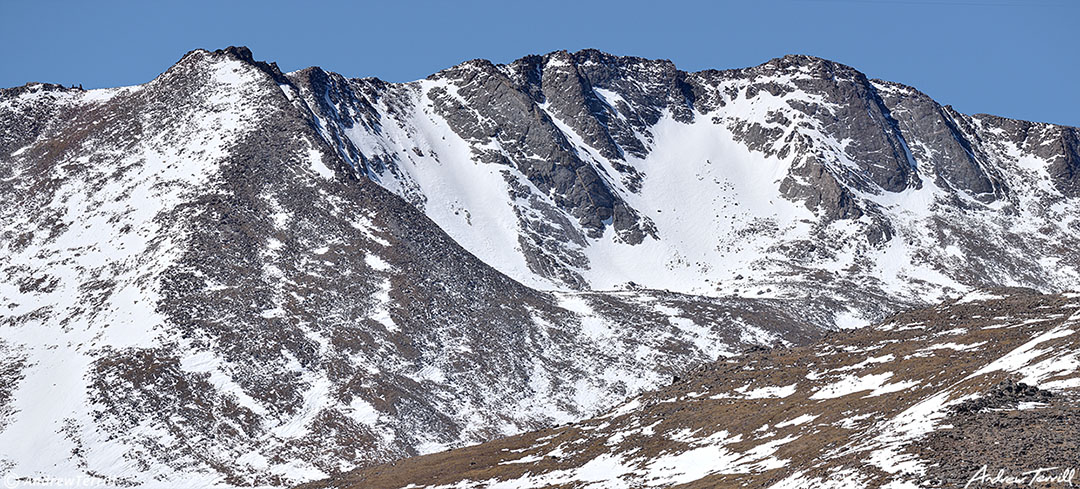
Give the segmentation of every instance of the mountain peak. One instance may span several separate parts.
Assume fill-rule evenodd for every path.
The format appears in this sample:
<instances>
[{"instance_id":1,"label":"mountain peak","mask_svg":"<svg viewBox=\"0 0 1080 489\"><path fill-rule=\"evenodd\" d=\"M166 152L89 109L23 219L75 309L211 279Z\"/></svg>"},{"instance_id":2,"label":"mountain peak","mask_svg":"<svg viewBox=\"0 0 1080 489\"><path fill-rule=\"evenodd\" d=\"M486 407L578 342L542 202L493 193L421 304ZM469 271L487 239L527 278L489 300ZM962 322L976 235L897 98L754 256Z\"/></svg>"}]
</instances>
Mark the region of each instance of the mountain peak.
<instances>
[{"instance_id":1,"label":"mountain peak","mask_svg":"<svg viewBox=\"0 0 1080 489\"><path fill-rule=\"evenodd\" d=\"M801 54L789 54L778 58L774 58L759 65L735 71L763 72L768 74L779 73L799 73L817 78L830 78L837 76L862 80L865 84L866 78L864 74L852 67L838 62L816 56Z\"/></svg>"},{"instance_id":2,"label":"mountain peak","mask_svg":"<svg viewBox=\"0 0 1080 489\"><path fill-rule=\"evenodd\" d=\"M228 46L228 47L214 51L215 54L226 54L247 62L255 63L251 50L245 46Z\"/></svg>"},{"instance_id":3,"label":"mountain peak","mask_svg":"<svg viewBox=\"0 0 1080 489\"><path fill-rule=\"evenodd\" d=\"M278 82L283 83L287 82L283 73L275 62L270 62L255 60L251 50L245 46L228 46L228 47L211 51L201 48L190 51L183 56L174 66L181 65L188 61L199 60L209 58L219 60L231 59L251 66L265 73Z\"/></svg>"},{"instance_id":4,"label":"mountain peak","mask_svg":"<svg viewBox=\"0 0 1080 489\"><path fill-rule=\"evenodd\" d=\"M81 87L68 87L58 84L38 82L28 82L21 86L8 88L0 88L0 98L5 97L15 97L26 93L47 92L84 91Z\"/></svg>"}]
</instances>

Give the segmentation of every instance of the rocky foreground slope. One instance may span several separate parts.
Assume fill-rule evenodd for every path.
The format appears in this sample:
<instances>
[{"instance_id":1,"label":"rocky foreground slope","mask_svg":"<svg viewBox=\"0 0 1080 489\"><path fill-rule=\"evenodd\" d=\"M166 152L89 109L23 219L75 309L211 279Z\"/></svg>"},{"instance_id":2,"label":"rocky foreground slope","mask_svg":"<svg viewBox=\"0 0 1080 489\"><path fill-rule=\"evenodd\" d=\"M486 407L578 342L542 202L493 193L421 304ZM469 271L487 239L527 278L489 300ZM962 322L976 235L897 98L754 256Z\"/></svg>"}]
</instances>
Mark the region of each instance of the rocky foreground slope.
<instances>
[{"instance_id":1,"label":"rocky foreground slope","mask_svg":"<svg viewBox=\"0 0 1080 489\"><path fill-rule=\"evenodd\" d=\"M977 293L938 307L898 314L879 324L853 332L842 332L805 347L761 350L697 367L669 386L631 400L601 416L554 428L344 474L302 488L609 488L675 487L684 488L762 487L782 488L947 487L1000 487L989 480L1001 471L1028 487L1062 487L1080 458L1080 294L1042 295L1013 289L1000 295ZM1045 480L1031 481L1037 469Z\"/></svg>"},{"instance_id":2,"label":"rocky foreground slope","mask_svg":"<svg viewBox=\"0 0 1080 489\"><path fill-rule=\"evenodd\" d=\"M836 327L862 325L893 312L985 286L1025 286L1048 292L1077 288L1079 134L1075 128L956 113L910 87L869 79L850 67L811 57L789 55L749 69L685 73L669 63L588 51L529 56L504 66L476 59L409 84L347 78L314 67L286 74L242 48L191 52L147 85L90 91L36 83L0 91L0 471L31 476L81 476L112 485L287 485L369 465L583 419L677 376L687 367L755 347L804 345Z\"/></svg>"}]
</instances>

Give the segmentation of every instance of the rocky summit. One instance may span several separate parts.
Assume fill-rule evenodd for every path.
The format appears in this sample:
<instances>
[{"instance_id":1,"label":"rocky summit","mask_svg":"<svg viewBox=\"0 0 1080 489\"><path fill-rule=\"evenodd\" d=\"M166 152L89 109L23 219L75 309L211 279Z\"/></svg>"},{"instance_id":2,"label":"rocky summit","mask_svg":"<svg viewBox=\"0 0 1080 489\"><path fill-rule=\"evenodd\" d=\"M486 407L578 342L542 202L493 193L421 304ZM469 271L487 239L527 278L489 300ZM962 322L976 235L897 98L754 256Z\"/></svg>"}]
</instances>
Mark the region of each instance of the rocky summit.
<instances>
[{"instance_id":1,"label":"rocky summit","mask_svg":"<svg viewBox=\"0 0 1080 489\"><path fill-rule=\"evenodd\" d=\"M27 477L76 477L111 486L286 486L366 468L385 474L383 463L587 420L643 393L683 389L699 364L721 369L761 352L820 345L840 329L865 326L897 313L996 287L1022 287L1049 294L1080 287L1080 129L958 112L905 85L870 79L853 68L809 56L785 56L751 68L687 73L667 61L615 56L592 50L527 56L505 65L475 59L411 83L351 78L312 67L287 74L241 47L192 51L150 83L93 91L41 83L0 90L0 472ZM1019 397L1043 404L1042 390L982 384L991 399ZM608 462L641 464L674 450L659 442L639 456L611 451ZM867 381L900 397L917 379L889 380L883 367ZM987 407L966 403L955 425L980 427ZM828 479L831 466L802 472L775 472L777 480ZM753 439L733 427L707 447ZM1007 342L1007 329L988 329L972 341ZM752 463L776 464L785 449L777 444ZM584 454L562 459L550 469L569 470ZM701 427L690 427L682 444L697 445ZM851 476L870 482L882 474L872 471ZM764 384L771 373L745 368Z\"/></svg>"}]
</instances>

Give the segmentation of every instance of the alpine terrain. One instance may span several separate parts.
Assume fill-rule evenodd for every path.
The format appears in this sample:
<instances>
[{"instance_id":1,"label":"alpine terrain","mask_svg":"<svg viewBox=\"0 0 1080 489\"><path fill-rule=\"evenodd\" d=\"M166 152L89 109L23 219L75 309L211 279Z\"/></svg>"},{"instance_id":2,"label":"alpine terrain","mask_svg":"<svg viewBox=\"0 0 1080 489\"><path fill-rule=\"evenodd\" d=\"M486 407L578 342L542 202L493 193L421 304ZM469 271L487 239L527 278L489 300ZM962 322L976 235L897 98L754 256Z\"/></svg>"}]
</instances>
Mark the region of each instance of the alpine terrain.
<instances>
[{"instance_id":1,"label":"alpine terrain","mask_svg":"<svg viewBox=\"0 0 1080 489\"><path fill-rule=\"evenodd\" d=\"M626 483L666 484L768 469L775 480L830 479L853 467L842 459L878 452L880 470L921 468L895 427L867 423L837 428L844 410L895 416L925 397L933 413L975 398L998 373L958 380L1042 334L1066 345L1073 297L1030 295L1080 289L1080 129L957 112L908 86L867 78L853 68L809 56L785 56L748 69L686 73L667 61L615 56L592 50L527 56L504 66L474 59L412 83L352 79L314 67L286 74L240 46L216 51L195 50L144 86L91 90L39 83L0 90L0 472L24 477L75 477L111 486L286 486L367 468L385 476L387 462L558 426L544 445L531 434L498 442L522 444L520 472L469 473L469 481L511 475L533 485L582 482L583 459L621 435L642 451L608 449L602 463ZM967 304L949 309L986 327L916 331L895 321L835 338L839 329L867 326L896 313L999 287L1031 289L1001 304L1045 303L1049 309L1003 311L1001 321L1031 317L1031 326L989 328L991 315ZM1044 387L1042 370L997 391L1057 407L1071 379ZM663 455L694 457L693 446L735 456L716 471L690 474ZM711 410L692 420L674 417L654 430L641 423L667 408ZM476 454L479 468L498 464L489 444L436 456L456 465L460 453ZM457 465L422 483L467 485ZM839 393L847 381L882 393L865 400ZM792 365L821 361L820 378L801 380ZM738 416L745 411L773 426L755 434ZM806 421L778 426L787 405ZM733 403L730 424L716 424L713 414ZM683 434L634 442L668 426ZM884 477L873 470L848 474L862 482ZM817 387L835 395L815 404ZM972 407L963 416L997 416ZM829 436L808 433L829 425Z\"/></svg>"},{"instance_id":2,"label":"alpine terrain","mask_svg":"<svg viewBox=\"0 0 1080 489\"><path fill-rule=\"evenodd\" d=\"M793 488L1068 487L1075 478L1080 451L1076 436L1080 431L1080 293L1046 296L1014 289L1000 295L976 292L937 308L904 312L871 327L837 334L811 346L760 350L695 368L675 384L633 399L602 415L581 422L341 475L303 488L537 488L546 487L635 488L658 487L702 488L747 487ZM1000 473L1022 482L1002 483Z\"/></svg>"}]
</instances>

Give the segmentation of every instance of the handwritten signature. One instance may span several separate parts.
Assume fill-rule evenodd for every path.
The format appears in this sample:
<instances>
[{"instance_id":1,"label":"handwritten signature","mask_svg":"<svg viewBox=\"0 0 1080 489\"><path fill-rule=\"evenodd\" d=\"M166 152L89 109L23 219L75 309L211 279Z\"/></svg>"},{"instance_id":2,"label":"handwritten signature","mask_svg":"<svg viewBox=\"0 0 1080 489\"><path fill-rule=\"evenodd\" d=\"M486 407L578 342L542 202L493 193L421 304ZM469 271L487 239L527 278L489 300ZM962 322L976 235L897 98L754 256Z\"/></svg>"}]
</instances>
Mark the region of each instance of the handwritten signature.
<instances>
[{"instance_id":1,"label":"handwritten signature","mask_svg":"<svg viewBox=\"0 0 1080 489\"><path fill-rule=\"evenodd\" d=\"M991 475L988 466L984 464L975 474L963 488L967 489L974 485L978 487L982 485L1003 486L1031 486L1037 484L1056 484L1068 487L1072 487L1077 474L1077 468L1045 467L1014 474L1008 473L1005 469L1001 469L995 474Z\"/></svg>"}]
</instances>

